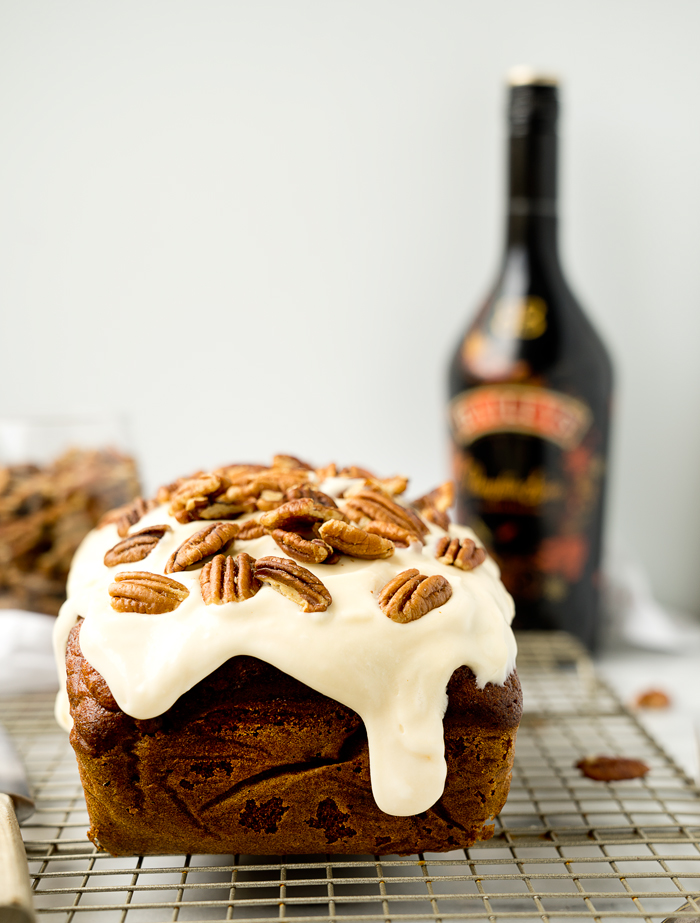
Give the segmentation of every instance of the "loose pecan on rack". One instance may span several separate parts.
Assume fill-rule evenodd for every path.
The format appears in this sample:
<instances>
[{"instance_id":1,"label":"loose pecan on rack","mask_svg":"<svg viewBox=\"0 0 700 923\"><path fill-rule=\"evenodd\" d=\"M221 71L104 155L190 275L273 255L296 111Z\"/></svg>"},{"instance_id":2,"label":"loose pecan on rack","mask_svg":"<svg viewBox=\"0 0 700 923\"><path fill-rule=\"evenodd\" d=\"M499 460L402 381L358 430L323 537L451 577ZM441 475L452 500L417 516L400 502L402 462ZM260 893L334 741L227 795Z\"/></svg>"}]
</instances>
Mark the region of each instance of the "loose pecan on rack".
<instances>
[{"instance_id":1,"label":"loose pecan on rack","mask_svg":"<svg viewBox=\"0 0 700 923\"><path fill-rule=\"evenodd\" d=\"M181 571L200 562L205 558L215 554L235 539L239 530L238 524L231 522L218 522L209 525L197 532L180 545L178 549L170 556L165 568L165 573L171 573Z\"/></svg>"},{"instance_id":2,"label":"loose pecan on rack","mask_svg":"<svg viewBox=\"0 0 700 923\"><path fill-rule=\"evenodd\" d=\"M619 781L642 777L649 772L649 766L640 760L617 756L610 757L606 756L586 757L575 764L582 774L596 781Z\"/></svg>"},{"instance_id":3,"label":"loose pecan on rack","mask_svg":"<svg viewBox=\"0 0 700 923\"><path fill-rule=\"evenodd\" d=\"M214 604L219 605L251 598L257 593L261 585L259 580L255 577L255 561L248 553L243 552L234 557L218 554L211 561L206 563L200 573L200 586L203 599L206 605Z\"/></svg>"},{"instance_id":4,"label":"loose pecan on rack","mask_svg":"<svg viewBox=\"0 0 700 923\"><path fill-rule=\"evenodd\" d=\"M418 619L431 610L445 604L452 595L452 588L447 580L438 574L428 577L421 575L417 569L409 569L400 573L384 586L378 597L378 604L387 616L396 622L405 623Z\"/></svg>"},{"instance_id":5,"label":"loose pecan on rack","mask_svg":"<svg viewBox=\"0 0 700 923\"><path fill-rule=\"evenodd\" d=\"M104 562L106 566L111 567L126 563L132 563L142 560L150 554L158 544L165 533L171 531L171 526L164 524L145 528L124 538L105 553Z\"/></svg>"},{"instance_id":6,"label":"loose pecan on rack","mask_svg":"<svg viewBox=\"0 0 700 923\"><path fill-rule=\"evenodd\" d=\"M163 575L136 571L117 574L108 590L111 600L111 605L116 611L149 614L160 614L175 610L190 593L181 583Z\"/></svg>"},{"instance_id":7,"label":"loose pecan on rack","mask_svg":"<svg viewBox=\"0 0 700 923\"><path fill-rule=\"evenodd\" d=\"M295 562L285 558L270 556L257 559L255 566L255 577L300 606L303 611L308 612L325 611L332 601L331 596L324 584L312 573Z\"/></svg>"},{"instance_id":8,"label":"loose pecan on rack","mask_svg":"<svg viewBox=\"0 0 700 923\"><path fill-rule=\"evenodd\" d=\"M384 559L394 555L394 543L379 535L371 533L351 523L333 519L323 523L319 530L320 537L337 551L343 554L364 559Z\"/></svg>"},{"instance_id":9,"label":"loose pecan on rack","mask_svg":"<svg viewBox=\"0 0 700 923\"><path fill-rule=\"evenodd\" d=\"M465 571L473 570L484 562L487 556L486 551L471 539L465 538L461 540L444 536L439 539L436 548L436 558L443 563L454 566Z\"/></svg>"}]
</instances>

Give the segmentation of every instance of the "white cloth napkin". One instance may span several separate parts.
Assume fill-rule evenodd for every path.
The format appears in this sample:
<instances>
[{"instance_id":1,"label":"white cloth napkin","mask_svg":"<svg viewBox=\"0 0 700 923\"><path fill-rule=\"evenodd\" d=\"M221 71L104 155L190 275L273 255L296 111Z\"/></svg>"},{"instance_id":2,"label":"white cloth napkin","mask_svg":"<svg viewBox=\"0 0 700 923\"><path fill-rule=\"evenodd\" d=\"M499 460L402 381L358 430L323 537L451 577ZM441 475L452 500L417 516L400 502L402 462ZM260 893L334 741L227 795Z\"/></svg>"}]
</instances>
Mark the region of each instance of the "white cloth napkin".
<instances>
[{"instance_id":1,"label":"white cloth napkin","mask_svg":"<svg viewBox=\"0 0 700 923\"><path fill-rule=\"evenodd\" d=\"M0 609L0 695L5 697L30 692L44 692L58 689L58 682L52 647L52 633L56 618L44 614L21 610Z\"/></svg>"}]
</instances>

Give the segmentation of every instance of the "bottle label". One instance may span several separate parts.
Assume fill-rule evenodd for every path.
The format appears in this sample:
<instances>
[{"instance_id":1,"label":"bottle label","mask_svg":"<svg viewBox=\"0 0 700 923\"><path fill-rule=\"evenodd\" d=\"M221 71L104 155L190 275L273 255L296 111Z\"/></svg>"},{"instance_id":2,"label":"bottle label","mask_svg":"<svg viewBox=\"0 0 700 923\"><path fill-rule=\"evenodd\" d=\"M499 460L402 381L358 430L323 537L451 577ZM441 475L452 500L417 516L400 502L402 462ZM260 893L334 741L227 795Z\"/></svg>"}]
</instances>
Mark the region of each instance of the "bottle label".
<instances>
[{"instance_id":1,"label":"bottle label","mask_svg":"<svg viewBox=\"0 0 700 923\"><path fill-rule=\"evenodd\" d=\"M592 423L591 410L580 400L555 391L527 385L500 384L480 387L458 394L450 404L451 427L456 442L465 446L488 434L503 432L516 432L540 437L554 443L564 450L570 450L579 445Z\"/></svg>"},{"instance_id":2,"label":"bottle label","mask_svg":"<svg viewBox=\"0 0 700 923\"><path fill-rule=\"evenodd\" d=\"M560 392L527 384L496 384L476 387L458 394L450 403L450 419L455 448L454 459L459 513L477 532L500 564L504 582L518 603L542 600L564 603L573 587L585 579L590 582L597 557L601 491L605 466L600 439L591 408L581 400Z\"/></svg>"}]
</instances>

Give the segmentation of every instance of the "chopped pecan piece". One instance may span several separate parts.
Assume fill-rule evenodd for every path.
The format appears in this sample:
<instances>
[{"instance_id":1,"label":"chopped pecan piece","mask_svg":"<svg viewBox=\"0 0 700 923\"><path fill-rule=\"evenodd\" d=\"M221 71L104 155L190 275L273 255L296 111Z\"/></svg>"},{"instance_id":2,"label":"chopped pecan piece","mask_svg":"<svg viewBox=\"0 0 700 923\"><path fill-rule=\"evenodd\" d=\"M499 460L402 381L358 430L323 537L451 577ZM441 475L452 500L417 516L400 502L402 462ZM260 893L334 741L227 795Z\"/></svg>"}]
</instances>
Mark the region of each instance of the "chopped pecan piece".
<instances>
[{"instance_id":1,"label":"chopped pecan piece","mask_svg":"<svg viewBox=\"0 0 700 923\"><path fill-rule=\"evenodd\" d=\"M256 500L256 509L263 511L270 511L275 509L284 503L284 495L282 491L266 489L261 491L260 497Z\"/></svg>"},{"instance_id":2,"label":"chopped pecan piece","mask_svg":"<svg viewBox=\"0 0 700 923\"><path fill-rule=\"evenodd\" d=\"M383 491L393 496L399 495L405 492L408 485L408 477L397 475L389 478L377 479L377 483Z\"/></svg>"},{"instance_id":3,"label":"chopped pecan piece","mask_svg":"<svg viewBox=\"0 0 700 923\"><path fill-rule=\"evenodd\" d=\"M239 531L236 537L238 541L246 541L259 538L266 534L263 526L258 519L251 518L244 521L239 524Z\"/></svg>"},{"instance_id":4,"label":"chopped pecan piece","mask_svg":"<svg viewBox=\"0 0 700 923\"><path fill-rule=\"evenodd\" d=\"M318 505L337 508L337 505L332 497L325 493L315 489L307 485L291 488L286 492L285 499L288 501L296 499L307 498L311 499Z\"/></svg>"},{"instance_id":5,"label":"chopped pecan piece","mask_svg":"<svg viewBox=\"0 0 700 923\"><path fill-rule=\"evenodd\" d=\"M184 585L164 575L136 571L117 574L108 590L111 600L111 605L116 611L149 614L160 614L175 610L190 593Z\"/></svg>"},{"instance_id":6,"label":"chopped pecan piece","mask_svg":"<svg viewBox=\"0 0 700 923\"><path fill-rule=\"evenodd\" d=\"M334 554L331 545L319 538L307 539L297 533L280 529L271 529L269 533L281 550L296 560L305 563L324 563Z\"/></svg>"},{"instance_id":7,"label":"chopped pecan piece","mask_svg":"<svg viewBox=\"0 0 700 923\"><path fill-rule=\"evenodd\" d=\"M253 597L262 586L254 573L255 561L248 553L243 552L234 557L219 554L205 564L200 574L200 586L203 599L206 605L214 604L219 605L231 602L236 602Z\"/></svg>"},{"instance_id":8,"label":"chopped pecan piece","mask_svg":"<svg viewBox=\"0 0 700 923\"><path fill-rule=\"evenodd\" d=\"M303 611L310 612L325 611L332 601L330 594L322 582L308 570L291 560L272 556L257 559L255 567L255 574L257 578L300 606Z\"/></svg>"},{"instance_id":9,"label":"chopped pecan piece","mask_svg":"<svg viewBox=\"0 0 700 923\"><path fill-rule=\"evenodd\" d=\"M332 519L345 520L345 515L336 507L332 507L315 502L312 498L304 497L287 501L276 509L262 515L260 521L266 530L283 529L287 531L298 531Z\"/></svg>"},{"instance_id":10,"label":"chopped pecan piece","mask_svg":"<svg viewBox=\"0 0 700 923\"><path fill-rule=\"evenodd\" d=\"M449 531L450 522L450 518L447 512L438 510L431 507L427 507L421 511L421 514L424 519L440 527L445 531Z\"/></svg>"},{"instance_id":11,"label":"chopped pecan piece","mask_svg":"<svg viewBox=\"0 0 700 923\"><path fill-rule=\"evenodd\" d=\"M646 775L649 771L649 766L639 760L622 757L597 756L584 758L574 765L587 777L597 781L617 781L638 778Z\"/></svg>"},{"instance_id":12,"label":"chopped pecan piece","mask_svg":"<svg viewBox=\"0 0 700 923\"><path fill-rule=\"evenodd\" d=\"M352 493L345 503L345 512L348 517L363 526L369 521L375 520L392 522L413 534L421 541L428 530L414 511L401 506L385 495L377 491L368 489L362 489Z\"/></svg>"},{"instance_id":13,"label":"chopped pecan piece","mask_svg":"<svg viewBox=\"0 0 700 923\"><path fill-rule=\"evenodd\" d=\"M379 535L370 533L353 524L333 519L322 524L319 530L320 537L339 552L351 556L366 559L383 559L392 556L394 552L393 542Z\"/></svg>"},{"instance_id":14,"label":"chopped pecan piece","mask_svg":"<svg viewBox=\"0 0 700 923\"><path fill-rule=\"evenodd\" d=\"M397 622L405 623L418 619L431 610L445 604L452 595L452 589L448 581L440 575L426 576L419 574L418 569L409 569L400 573L385 585L379 594L378 601L380 607L388 617Z\"/></svg>"},{"instance_id":15,"label":"chopped pecan piece","mask_svg":"<svg viewBox=\"0 0 700 923\"><path fill-rule=\"evenodd\" d=\"M111 567L126 563L132 563L145 559L157 545L165 533L172 530L168 524L148 527L128 536L118 543L105 553L104 560L105 566Z\"/></svg>"},{"instance_id":16,"label":"chopped pecan piece","mask_svg":"<svg viewBox=\"0 0 700 923\"><path fill-rule=\"evenodd\" d=\"M166 573L182 571L191 566L200 562L205 558L215 554L231 542L237 536L239 528L236 523L226 522L218 522L209 525L197 532L184 542L180 546L170 557L165 568Z\"/></svg>"},{"instance_id":17,"label":"chopped pecan piece","mask_svg":"<svg viewBox=\"0 0 700 923\"><path fill-rule=\"evenodd\" d=\"M473 570L484 562L487 556L486 551L469 538L460 539L446 536L439 539L436 548L436 558L444 564L453 565L465 571Z\"/></svg>"},{"instance_id":18,"label":"chopped pecan piece","mask_svg":"<svg viewBox=\"0 0 700 923\"><path fill-rule=\"evenodd\" d=\"M401 527L394 523L380 520L373 520L363 526L364 530L372 534L377 535L394 543L395 546L405 548L409 546L412 542L416 541L416 535Z\"/></svg>"},{"instance_id":19,"label":"chopped pecan piece","mask_svg":"<svg viewBox=\"0 0 700 923\"><path fill-rule=\"evenodd\" d=\"M315 469L315 473L319 483L328 478L336 477L338 473L336 463L330 463L324 467Z\"/></svg>"}]
</instances>

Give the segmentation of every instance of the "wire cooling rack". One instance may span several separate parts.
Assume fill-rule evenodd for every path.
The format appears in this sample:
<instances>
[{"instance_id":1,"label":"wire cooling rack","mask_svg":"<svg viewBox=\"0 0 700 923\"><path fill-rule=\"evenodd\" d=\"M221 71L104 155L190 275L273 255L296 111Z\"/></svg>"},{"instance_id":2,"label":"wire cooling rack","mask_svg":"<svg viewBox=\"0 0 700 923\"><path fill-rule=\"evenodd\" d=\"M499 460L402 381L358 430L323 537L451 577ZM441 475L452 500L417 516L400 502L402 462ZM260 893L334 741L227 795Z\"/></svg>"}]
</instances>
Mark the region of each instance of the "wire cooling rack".
<instances>
[{"instance_id":1,"label":"wire cooling rack","mask_svg":"<svg viewBox=\"0 0 700 923\"><path fill-rule=\"evenodd\" d=\"M28 766L37 802L37 812L23 829L37 912L53 920L80 923L128 923L176 921L337 921L348 916L358 921L481 921L495 923L536 919L547 921L659 921L673 913L680 923L700 914L700 792L595 673L582 647L564 634L520 636L518 667L527 706L518 736L511 794L491 840L466 850L410 856L306 856L302 857L188 856L115 858L97 851L85 837L87 816L72 753L65 734L53 723L52 703L45 695L0 700L0 718L11 731ZM574 765L582 756L600 753L642 758L652 769L644 779L602 784L583 778Z\"/></svg>"}]
</instances>

